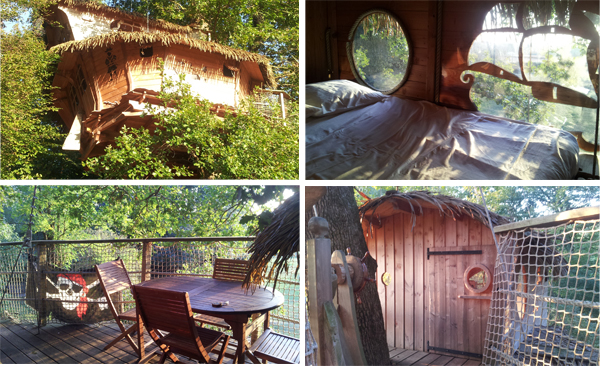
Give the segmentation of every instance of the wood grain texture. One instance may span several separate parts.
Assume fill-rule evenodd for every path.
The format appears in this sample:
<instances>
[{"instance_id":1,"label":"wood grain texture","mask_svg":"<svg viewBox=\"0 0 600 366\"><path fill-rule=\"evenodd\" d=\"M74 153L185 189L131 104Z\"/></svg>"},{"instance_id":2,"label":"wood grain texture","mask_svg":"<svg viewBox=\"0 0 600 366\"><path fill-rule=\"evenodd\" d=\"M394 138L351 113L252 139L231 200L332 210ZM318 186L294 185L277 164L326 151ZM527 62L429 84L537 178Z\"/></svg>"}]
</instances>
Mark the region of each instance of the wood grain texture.
<instances>
[{"instance_id":1,"label":"wood grain texture","mask_svg":"<svg viewBox=\"0 0 600 366\"><path fill-rule=\"evenodd\" d=\"M391 347L400 347L417 351L426 349L428 340L431 346L481 354L483 350L483 340L489 309L489 302L459 296L470 295L463 283L463 272L471 265L481 263L493 269L496 252L491 233L488 228L477 221L468 217L455 220L448 217L441 217L436 209L424 208L424 216L417 216L414 228L410 214L402 212L383 218L381 228L373 219L374 235L367 237L367 243L372 254L392 277L395 291L391 292L389 286L378 292L385 317L388 343ZM449 251L482 250L482 255L451 254L427 256L427 248L437 251ZM364 224L363 229L366 235L368 227ZM385 271L378 268L378 276ZM378 277L378 288L383 287ZM394 328L393 337L391 332L392 320ZM489 296L488 292L476 295Z\"/></svg>"}]
</instances>

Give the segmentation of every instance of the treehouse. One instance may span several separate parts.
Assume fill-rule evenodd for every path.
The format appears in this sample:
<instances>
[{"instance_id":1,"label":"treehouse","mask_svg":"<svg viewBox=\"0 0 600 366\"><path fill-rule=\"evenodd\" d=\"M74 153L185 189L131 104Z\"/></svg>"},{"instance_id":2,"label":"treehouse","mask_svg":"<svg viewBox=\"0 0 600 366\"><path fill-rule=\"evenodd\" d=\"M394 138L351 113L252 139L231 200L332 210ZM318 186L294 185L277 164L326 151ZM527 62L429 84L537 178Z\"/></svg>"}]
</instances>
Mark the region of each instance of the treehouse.
<instances>
[{"instance_id":1,"label":"treehouse","mask_svg":"<svg viewBox=\"0 0 600 366\"><path fill-rule=\"evenodd\" d=\"M598 285L596 271L598 258L590 253L598 253L599 207L569 211L547 217L510 224L506 218L491 212L487 214L485 207L451 197L421 192L404 193L390 191L384 196L369 200L359 208L364 234L370 254L377 262L376 280L392 361L407 365L416 364L445 364L454 357L480 358L485 365L556 364L592 365L598 362L599 349L596 323L582 320L597 317L598 296L594 286ZM573 291L569 294L559 289L568 287Z\"/></svg>"},{"instance_id":2,"label":"treehouse","mask_svg":"<svg viewBox=\"0 0 600 366\"><path fill-rule=\"evenodd\" d=\"M594 0L553 0L549 1L312 1L306 2L306 17L310 22L306 29L306 118L306 179L553 179L598 178L598 127L599 3Z\"/></svg>"},{"instance_id":3,"label":"treehouse","mask_svg":"<svg viewBox=\"0 0 600 366\"><path fill-rule=\"evenodd\" d=\"M80 151L82 159L103 154L105 147L113 142L123 126L136 128L144 127L152 131L155 127L151 115L143 114L146 103L156 106L162 104L158 96L164 77L170 77L177 81L180 74L185 74L185 80L199 97L209 101L216 116L223 116L226 110L235 111L241 100L251 95L256 88L276 86L268 58L263 56L217 44L209 41L210 35L200 26L181 26L127 13L102 5L71 0L61 0L52 9L44 24L48 39L48 47L61 56L53 82L55 102L61 117L70 132L62 149ZM161 59L165 68L161 74Z\"/></svg>"}]
</instances>

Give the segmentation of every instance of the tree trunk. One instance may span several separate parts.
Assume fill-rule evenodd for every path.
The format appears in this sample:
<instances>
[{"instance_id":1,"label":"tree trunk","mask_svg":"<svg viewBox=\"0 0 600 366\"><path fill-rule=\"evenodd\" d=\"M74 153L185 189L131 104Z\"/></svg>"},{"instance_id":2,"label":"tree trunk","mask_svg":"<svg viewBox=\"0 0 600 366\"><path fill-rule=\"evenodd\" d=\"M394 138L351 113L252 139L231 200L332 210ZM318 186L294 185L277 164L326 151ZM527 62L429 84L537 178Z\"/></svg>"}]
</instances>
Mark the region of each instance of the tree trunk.
<instances>
[{"instance_id":1,"label":"tree trunk","mask_svg":"<svg viewBox=\"0 0 600 366\"><path fill-rule=\"evenodd\" d=\"M324 218L329 222L329 229L332 246L332 251L341 250L346 254L346 248L350 248L352 255L361 258L368 249L364 238L357 207L353 192L353 187L327 187L327 192L316 204L317 215ZM390 361L385 329L380 301L375 283L367 283L361 293L362 304L356 304L357 320L366 358L368 365L389 365ZM370 257L366 262L370 277L375 278L377 262ZM306 207L306 226L308 221L315 214L311 207ZM312 236L306 229L306 239Z\"/></svg>"}]
</instances>

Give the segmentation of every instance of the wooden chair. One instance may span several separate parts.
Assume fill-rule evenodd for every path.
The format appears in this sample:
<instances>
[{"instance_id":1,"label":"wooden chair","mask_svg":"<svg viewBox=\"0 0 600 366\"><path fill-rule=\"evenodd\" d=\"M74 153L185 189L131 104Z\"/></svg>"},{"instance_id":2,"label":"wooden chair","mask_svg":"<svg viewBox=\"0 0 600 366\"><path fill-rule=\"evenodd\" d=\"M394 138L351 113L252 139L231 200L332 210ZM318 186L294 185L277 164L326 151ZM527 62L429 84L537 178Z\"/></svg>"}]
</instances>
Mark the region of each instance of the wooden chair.
<instances>
[{"instance_id":1,"label":"wooden chair","mask_svg":"<svg viewBox=\"0 0 600 366\"><path fill-rule=\"evenodd\" d=\"M229 341L229 336L220 332L196 326L187 292L182 292L167 290L148 288L138 285L133 285L133 291L139 316L138 321L146 327L148 333L164 353L160 360L163 364L168 356L175 362L179 361L175 353L199 360L205 363L213 363L208 353L213 352L218 355L216 363L222 363ZM222 345L220 351L214 352L220 342ZM162 331L169 334L162 336Z\"/></svg>"},{"instance_id":2,"label":"wooden chair","mask_svg":"<svg viewBox=\"0 0 600 366\"><path fill-rule=\"evenodd\" d=\"M116 323L121 330L121 334L110 343L103 348L107 350L113 346L122 339L125 339L131 346L136 354L140 355L140 351L137 343L131 338L131 334L137 331L138 327L135 307L124 312L117 310L113 301L113 294L119 293L123 291L130 290L131 286L131 281L123 262L121 258L114 261L101 264L95 266L96 272L107 301ZM122 321L129 321L134 323L131 327L126 328Z\"/></svg>"},{"instance_id":3,"label":"wooden chair","mask_svg":"<svg viewBox=\"0 0 600 366\"><path fill-rule=\"evenodd\" d=\"M242 282L245 278L248 271L248 261L242 260L232 260L228 259L216 258L214 266L213 275L213 279L221 280Z\"/></svg>"},{"instance_id":4,"label":"wooden chair","mask_svg":"<svg viewBox=\"0 0 600 366\"><path fill-rule=\"evenodd\" d=\"M244 279L248 270L248 261L242 260L235 260L216 258L213 273L213 279L242 282ZM219 327L228 330L232 328L224 320L217 317L199 314L194 317L201 324L199 325L207 324Z\"/></svg>"},{"instance_id":5,"label":"wooden chair","mask_svg":"<svg viewBox=\"0 0 600 366\"><path fill-rule=\"evenodd\" d=\"M300 361L300 340L295 338L277 333L267 328L254 344L246 351L246 357L256 364L261 363L259 359L279 364L298 364Z\"/></svg>"}]
</instances>

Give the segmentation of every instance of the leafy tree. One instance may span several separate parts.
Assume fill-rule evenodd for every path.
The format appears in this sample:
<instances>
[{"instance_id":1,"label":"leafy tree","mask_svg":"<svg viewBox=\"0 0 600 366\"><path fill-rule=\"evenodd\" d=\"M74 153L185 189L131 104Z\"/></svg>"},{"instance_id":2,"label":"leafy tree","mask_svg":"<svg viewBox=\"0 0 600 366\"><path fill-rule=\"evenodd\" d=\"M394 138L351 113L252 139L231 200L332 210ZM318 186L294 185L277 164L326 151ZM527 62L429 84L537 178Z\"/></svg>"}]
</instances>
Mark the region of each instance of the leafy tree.
<instances>
[{"instance_id":1,"label":"leafy tree","mask_svg":"<svg viewBox=\"0 0 600 366\"><path fill-rule=\"evenodd\" d=\"M262 225L259 221L262 213L271 210L269 202L283 202L283 190L298 188L279 186L272 187L200 186L63 186L39 186L36 195L32 232L41 234L44 239L62 240L69 239L84 239L96 236L117 237L210 236L235 236L253 234ZM2 186L0 190L0 201L5 225L11 225L18 237L22 238L27 231L32 200L33 186Z\"/></svg>"},{"instance_id":2,"label":"leafy tree","mask_svg":"<svg viewBox=\"0 0 600 366\"><path fill-rule=\"evenodd\" d=\"M177 83L165 77L160 97L166 106L176 106L176 109L161 111L150 106L150 113L156 116L156 130L152 133L147 129L123 129L121 135L115 139L116 147L107 147L105 155L89 159L83 164L101 178L113 178L146 179L151 178L170 179L184 177L230 179L295 179L298 175L298 114L293 109L286 120L277 117L278 109L274 108L274 116L266 117L248 101L237 115L227 114L223 120L216 118L210 111L211 103L207 101L198 101L181 75Z\"/></svg>"},{"instance_id":3,"label":"leafy tree","mask_svg":"<svg viewBox=\"0 0 600 366\"><path fill-rule=\"evenodd\" d=\"M82 170L72 154L62 151L61 146L65 136L54 112L56 108L52 106L51 94L49 92L54 69L54 63L57 59L55 55L47 51L39 31L32 27L21 29L16 26L11 33L0 30L1 40L1 86L2 144L1 155L2 167L1 178L6 179L60 178L66 176L75 178L82 176ZM17 11L11 8L9 12Z\"/></svg>"}]
</instances>

